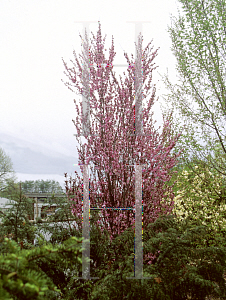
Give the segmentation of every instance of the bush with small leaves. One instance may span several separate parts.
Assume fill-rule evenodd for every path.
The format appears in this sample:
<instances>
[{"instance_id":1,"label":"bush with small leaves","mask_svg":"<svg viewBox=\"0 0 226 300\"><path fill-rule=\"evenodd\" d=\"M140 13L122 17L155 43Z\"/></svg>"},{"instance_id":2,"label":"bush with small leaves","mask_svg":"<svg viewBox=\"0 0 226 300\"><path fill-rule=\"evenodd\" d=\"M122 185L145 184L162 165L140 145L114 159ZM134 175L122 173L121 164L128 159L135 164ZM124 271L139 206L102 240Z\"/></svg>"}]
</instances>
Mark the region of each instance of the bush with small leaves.
<instances>
[{"instance_id":1,"label":"bush with small leaves","mask_svg":"<svg viewBox=\"0 0 226 300\"><path fill-rule=\"evenodd\" d=\"M110 249L105 261L105 267L99 270L99 280L95 281L90 299L94 300L99 299L120 299L167 300L183 300L188 299L205 300L205 296L226 297L226 288L223 276L226 265L226 247L211 247L200 249L195 249L194 244L205 237L206 231L204 226L188 227L186 223L182 222L179 227L176 217L171 215L159 218L153 223L149 227L144 233L144 254L152 253L156 253L156 258L150 265L145 259L143 266L143 277L147 277L150 279L127 279L127 277L134 277L133 230L127 230L120 235L114 245L112 244L112 251ZM110 259L110 254L116 247L118 250L116 257ZM221 242L219 238L215 242ZM109 258L109 264L106 263Z\"/></svg>"},{"instance_id":2,"label":"bush with small leaves","mask_svg":"<svg viewBox=\"0 0 226 300\"><path fill-rule=\"evenodd\" d=\"M208 229L208 233L206 237L199 246L208 246L214 243L214 239L215 235L226 237L226 193L224 177L210 171L205 167L204 168L201 164L194 166L194 170L182 170L177 177L177 191L173 200L174 202L174 206L172 213L178 217L178 221L186 220L191 224L195 226L198 225L205 225Z\"/></svg>"},{"instance_id":3,"label":"bush with small leaves","mask_svg":"<svg viewBox=\"0 0 226 300\"><path fill-rule=\"evenodd\" d=\"M215 244L218 244L218 247L213 246L201 248L196 248L194 244L200 244L207 234L207 226L190 226L186 221L182 221L179 225L176 216L164 216L152 224L150 224L149 229L145 234L144 240L147 240L146 248L153 253L157 253L157 258L155 263L149 264L145 269L147 273L154 275L159 281L153 285L152 290L153 299L162 299L155 296L161 292L170 299L177 300L189 299L206 300L205 296L222 297L226 297L226 288L225 281L223 277L226 267L226 249L222 244L222 238L215 236Z\"/></svg>"},{"instance_id":4,"label":"bush with small leaves","mask_svg":"<svg viewBox=\"0 0 226 300\"><path fill-rule=\"evenodd\" d=\"M44 245L30 249L25 249L21 250L19 245L14 241L7 238L2 242L4 250L0 255L0 299L26 300L35 299L39 300L48 299L62 299L61 296L66 293L55 284L55 282L57 275L53 272L48 272L45 270L45 266L54 262L61 269L72 265L77 267L77 273L81 268L82 261L81 256L81 246L82 238L78 239L75 236L70 238L62 244L54 247L49 243L44 243Z\"/></svg>"}]
</instances>

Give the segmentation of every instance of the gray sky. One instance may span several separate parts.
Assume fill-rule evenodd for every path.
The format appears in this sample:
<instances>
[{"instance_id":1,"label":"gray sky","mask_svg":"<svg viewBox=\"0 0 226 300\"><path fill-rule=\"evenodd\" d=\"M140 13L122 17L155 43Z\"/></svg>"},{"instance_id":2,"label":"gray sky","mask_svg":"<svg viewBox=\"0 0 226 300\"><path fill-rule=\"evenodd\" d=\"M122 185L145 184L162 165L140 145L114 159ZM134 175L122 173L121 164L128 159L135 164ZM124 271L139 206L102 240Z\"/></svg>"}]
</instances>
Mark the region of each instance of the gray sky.
<instances>
[{"instance_id":1,"label":"gray sky","mask_svg":"<svg viewBox=\"0 0 226 300\"><path fill-rule=\"evenodd\" d=\"M167 25L171 24L169 15L178 16L177 8L182 6L177 0L148 0L131 1L127 0L99 1L56 0L52 1L34 0L0 1L0 35L1 39L0 56L0 130L4 133L12 133L17 137L36 143L69 156L74 156L77 164L77 143L73 134L77 133L71 119L76 119L76 111L73 100L82 98L68 90L61 80L67 81L67 77L63 74L64 70L62 58L68 63L73 57L73 48L78 56L81 52L81 40L78 34L83 32L83 24L76 22L83 21L93 21L97 23L91 23L88 29L96 35L99 19L101 23L102 36L107 35L105 45L109 49L113 35L116 54L114 64L125 64L126 60L123 54L124 49L131 59L131 52L135 57L135 24L127 23L133 21L147 21L151 23L144 23L142 34L144 38L143 49L153 39L154 50L160 46L155 62L159 66L153 73L153 83L157 83L157 97L167 92L165 88L157 71L163 75L168 69L171 82L176 83L176 60L171 51L171 40L167 31ZM156 127L162 124L162 116L158 103L154 107L154 117L158 122ZM114 68L115 72L122 75L126 68Z\"/></svg>"}]
</instances>

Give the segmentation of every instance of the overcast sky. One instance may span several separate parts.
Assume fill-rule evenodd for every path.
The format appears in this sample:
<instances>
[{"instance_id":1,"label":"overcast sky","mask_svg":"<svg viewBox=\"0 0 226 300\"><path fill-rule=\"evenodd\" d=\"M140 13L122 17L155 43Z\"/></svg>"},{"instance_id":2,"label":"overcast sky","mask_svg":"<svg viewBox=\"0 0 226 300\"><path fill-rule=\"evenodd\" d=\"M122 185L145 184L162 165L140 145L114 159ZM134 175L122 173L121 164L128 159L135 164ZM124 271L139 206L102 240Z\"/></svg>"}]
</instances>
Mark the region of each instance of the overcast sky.
<instances>
[{"instance_id":1,"label":"overcast sky","mask_svg":"<svg viewBox=\"0 0 226 300\"><path fill-rule=\"evenodd\" d=\"M0 36L1 40L0 53L0 130L4 133L12 133L16 136L56 150L69 156L74 155L77 164L77 143L73 134L77 133L72 121L76 116L76 109L73 100L82 98L68 90L61 80L67 81L67 77L63 74L64 70L62 58L68 63L73 57L73 49L79 55L82 49L79 34L83 32L83 24L77 22L90 21L96 21L89 26L90 31L96 35L98 28L98 20L100 20L103 36L107 35L105 45L107 50L111 45L112 34L116 53L114 64L125 64L126 60L123 54L124 49L131 59L131 52L135 57L135 24L128 22L135 21L147 21L151 23L143 23L143 49L153 39L154 50L160 47L155 62L158 67L153 75L153 83L157 83L157 97L167 92L157 72L164 74L168 69L171 82L176 83L176 60L171 51L171 40L166 26L171 24L170 15L178 16L177 7L181 10L181 4L175 0L142 0L136 1L126 0L102 1L40 0L0 0ZM154 107L154 117L158 122L156 126L162 125L162 116L158 103ZM114 68L116 73L121 74L126 68Z\"/></svg>"}]
</instances>

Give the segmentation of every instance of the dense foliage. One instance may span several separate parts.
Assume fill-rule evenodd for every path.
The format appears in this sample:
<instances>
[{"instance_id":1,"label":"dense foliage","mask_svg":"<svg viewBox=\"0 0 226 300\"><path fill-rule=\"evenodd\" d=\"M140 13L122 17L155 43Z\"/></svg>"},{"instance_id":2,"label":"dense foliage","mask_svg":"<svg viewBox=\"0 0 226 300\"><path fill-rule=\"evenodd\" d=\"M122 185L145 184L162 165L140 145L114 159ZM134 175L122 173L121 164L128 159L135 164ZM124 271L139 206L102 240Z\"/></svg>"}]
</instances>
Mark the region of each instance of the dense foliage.
<instances>
[{"instance_id":1,"label":"dense foliage","mask_svg":"<svg viewBox=\"0 0 226 300\"><path fill-rule=\"evenodd\" d=\"M108 264L99 273L100 278L94 286L91 299L154 299L158 300L163 299L181 300L186 299L204 299L208 294L216 297L226 295L225 282L223 278L223 274L225 269L225 247L212 247L197 249L192 245L195 243L200 243L205 235L205 230L204 226L199 226L193 228L187 227L185 223L180 229L174 216L163 216L150 225L148 230L144 232L144 254L149 252L156 253L156 259L151 263L145 260L144 265L144 277L149 277L149 279L134 279L130 280L125 278L134 276L133 271L133 231L129 230L120 235L112 246L117 248L118 252L115 258L111 255L111 248L109 248Z\"/></svg>"},{"instance_id":2,"label":"dense foliage","mask_svg":"<svg viewBox=\"0 0 226 300\"><path fill-rule=\"evenodd\" d=\"M0 263L0 299L9 300L13 299L17 300L44 299L58 299L61 294L60 284L56 284L58 279L63 284L57 276L58 274L54 272L54 267L52 266L57 264L57 269L59 269L72 264L78 268L81 267L81 246L80 248L81 239L77 239L72 237L62 244L54 247L50 244L45 244L39 247L32 247L32 249L23 249L14 241L6 238L1 242ZM69 283L70 277L66 279ZM52 268L47 270L47 267L51 267Z\"/></svg>"},{"instance_id":3,"label":"dense foliage","mask_svg":"<svg viewBox=\"0 0 226 300\"><path fill-rule=\"evenodd\" d=\"M186 167L178 173L177 177L176 190L174 200L174 208L172 212L177 216L180 221L186 218L189 223L193 225L205 225L208 229L208 238L204 239L202 245L209 245L213 243L215 234L219 235L226 236L226 215L225 211L226 207L226 193L225 176L221 175L218 173L209 171L207 166L199 162L196 166L194 163L194 171L190 170Z\"/></svg>"},{"instance_id":4,"label":"dense foliage","mask_svg":"<svg viewBox=\"0 0 226 300\"><path fill-rule=\"evenodd\" d=\"M220 234L213 236L215 243L208 245L201 242L207 238L208 227L189 223L187 219L178 218L174 215L160 217L144 231L143 240L144 244L143 255L144 259L143 268L143 276L151 278L142 280L125 278L134 276L134 231L132 227L126 230L110 242L108 231L101 231L94 221L98 216L97 212L92 211L90 222L91 227L90 238L90 275L100 279L87 280L75 278L82 275L81 262L81 246L82 231L77 229L69 222L71 218L70 203L63 198L54 200L61 208L58 212L47 219L53 226L41 219L35 224L29 221L29 225L24 231L23 223L17 222L19 236L11 236L12 241L2 238L0 244L0 299L65 299L69 300L78 299L151 299L155 300L166 299L178 300L189 299L205 299L205 295L214 295L221 298L226 295L223 275L224 277L226 257L225 240ZM37 242L34 244L27 242L27 232L35 233ZM23 208L16 203L21 216L23 216ZM10 232L6 230L8 225L4 223L3 227L5 235ZM45 240L48 232L52 233L49 241ZM28 199L22 197L24 202ZM190 298L186 298L188 294Z\"/></svg>"}]
</instances>

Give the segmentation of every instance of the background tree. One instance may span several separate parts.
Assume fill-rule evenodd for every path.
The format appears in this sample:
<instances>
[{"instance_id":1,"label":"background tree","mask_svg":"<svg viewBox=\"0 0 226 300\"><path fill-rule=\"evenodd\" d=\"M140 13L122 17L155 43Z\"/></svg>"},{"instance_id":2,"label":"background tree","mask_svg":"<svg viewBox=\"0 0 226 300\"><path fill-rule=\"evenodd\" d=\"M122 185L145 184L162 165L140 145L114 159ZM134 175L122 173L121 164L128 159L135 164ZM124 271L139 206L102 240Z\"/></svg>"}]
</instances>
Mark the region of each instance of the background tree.
<instances>
[{"instance_id":1,"label":"background tree","mask_svg":"<svg viewBox=\"0 0 226 300\"><path fill-rule=\"evenodd\" d=\"M13 169L13 165L10 157L5 153L4 149L0 147L0 196L3 195L3 192L6 191L7 187L9 190L10 188L13 189L14 187L15 181L16 179L15 172Z\"/></svg>"},{"instance_id":2,"label":"background tree","mask_svg":"<svg viewBox=\"0 0 226 300\"><path fill-rule=\"evenodd\" d=\"M24 183L14 183L14 189L12 190L8 188L4 193L4 196L9 199L14 200L11 204L11 208L5 211L1 211L1 229L0 238L3 238L5 236L12 235L14 240L19 243L25 248L29 248L33 245L35 237L39 237L46 233L48 235L52 233L57 231L58 239L62 241L66 239L65 231L59 229L60 225L49 228L49 224L39 224L40 220L38 218L36 224L34 224L30 221L34 219L34 199L30 199L25 196L23 192L34 192L34 186L39 187L40 183L41 182L45 188L45 181L41 181L27 181ZM64 205L68 203L65 193L65 199L59 199L53 196L48 200L46 200L47 209L53 204L51 203L57 204L60 209L64 208ZM43 191L46 192L54 191L58 192L60 191L59 187L61 188L59 184L54 181L49 181L49 189ZM69 215L67 211L70 210L66 207L60 215L58 212L58 216L63 215L67 222L69 222ZM68 237L73 236L70 231ZM31 187L33 189L28 189L27 187ZM26 188L22 188L23 185ZM45 214L45 211L42 213Z\"/></svg>"},{"instance_id":3,"label":"background tree","mask_svg":"<svg viewBox=\"0 0 226 300\"><path fill-rule=\"evenodd\" d=\"M225 136L226 108L225 65L226 19L225 0L178 0L182 4L183 16L179 14L179 18L170 18L173 23L168 29L172 42L172 49L177 61L177 70L179 74L179 84L172 85L169 80L168 74L161 77L170 93L163 98L167 105L163 107L165 116L169 111L173 113L174 133L183 131L183 133L174 150L185 149L181 158L188 166L193 167L189 163L189 156L192 155L194 160L202 160L211 170L213 169L219 174L226 176L226 159L219 161L219 157L214 157L214 148L217 145L222 157L226 155L226 134Z\"/></svg>"},{"instance_id":4,"label":"background tree","mask_svg":"<svg viewBox=\"0 0 226 300\"><path fill-rule=\"evenodd\" d=\"M26 198L21 191L14 193L11 198L13 201L10 208L5 211L1 212L1 226L0 239L2 240L5 236L12 235L13 240L21 244L21 247L30 248L33 244L33 242L37 228L35 228L29 220L34 216L33 200Z\"/></svg>"},{"instance_id":5,"label":"background tree","mask_svg":"<svg viewBox=\"0 0 226 300\"><path fill-rule=\"evenodd\" d=\"M36 181L28 180L23 181L25 182L20 182L21 184L21 188L24 193L63 193L63 190L59 182L57 182L54 180L34 180Z\"/></svg>"},{"instance_id":6,"label":"background tree","mask_svg":"<svg viewBox=\"0 0 226 300\"><path fill-rule=\"evenodd\" d=\"M42 219L46 219L46 222L40 220L38 224L36 224L38 230L43 232L45 238L46 233L47 235L51 235L50 239L51 243L56 244L60 243L70 237L76 235L76 226L74 220L74 216L71 210L71 204L68 200L66 196L62 198L58 198L53 195L51 199L50 197L45 204L46 208L42 212ZM51 215L47 217L46 210L54 203L56 206L55 212Z\"/></svg>"}]
</instances>

